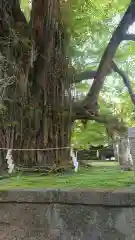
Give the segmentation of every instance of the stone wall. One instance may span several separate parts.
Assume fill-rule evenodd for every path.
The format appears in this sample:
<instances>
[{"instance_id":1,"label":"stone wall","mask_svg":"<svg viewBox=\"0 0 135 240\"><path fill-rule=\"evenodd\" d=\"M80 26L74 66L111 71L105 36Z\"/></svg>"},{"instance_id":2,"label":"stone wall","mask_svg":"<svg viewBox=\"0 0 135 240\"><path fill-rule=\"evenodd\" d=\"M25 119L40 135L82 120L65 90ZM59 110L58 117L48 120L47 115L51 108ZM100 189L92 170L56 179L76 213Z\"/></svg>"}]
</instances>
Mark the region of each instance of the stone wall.
<instances>
[{"instance_id":1,"label":"stone wall","mask_svg":"<svg viewBox=\"0 0 135 240\"><path fill-rule=\"evenodd\" d=\"M106 191L98 190L100 191L82 190L51 190L35 190L31 191L27 190L5 191L0 191L0 240L68 240L135 240L135 192L125 190L117 191Z\"/></svg>"}]
</instances>

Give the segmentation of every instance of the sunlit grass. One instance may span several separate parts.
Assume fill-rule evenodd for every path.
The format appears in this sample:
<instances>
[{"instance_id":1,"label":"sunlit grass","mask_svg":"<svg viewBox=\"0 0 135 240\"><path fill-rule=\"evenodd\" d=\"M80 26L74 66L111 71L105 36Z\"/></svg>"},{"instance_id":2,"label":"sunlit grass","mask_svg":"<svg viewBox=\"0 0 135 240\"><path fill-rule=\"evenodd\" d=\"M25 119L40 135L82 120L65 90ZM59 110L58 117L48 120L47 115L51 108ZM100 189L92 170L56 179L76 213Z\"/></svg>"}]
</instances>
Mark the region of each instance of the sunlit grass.
<instances>
[{"instance_id":1,"label":"sunlit grass","mask_svg":"<svg viewBox=\"0 0 135 240\"><path fill-rule=\"evenodd\" d=\"M44 176L37 174L26 175L20 174L17 176L11 177L10 179L0 180L0 188L1 190L8 189L12 189L19 188L23 189L28 188L26 189L31 188L35 189L40 188L120 188L128 186L134 183L135 183L134 177L132 171L121 171L120 169L115 162L94 162L92 163L93 167L85 168L80 168L79 172L77 173L71 172L66 174L60 175L61 174L54 175Z\"/></svg>"},{"instance_id":2,"label":"sunlit grass","mask_svg":"<svg viewBox=\"0 0 135 240\"><path fill-rule=\"evenodd\" d=\"M98 167L102 166L100 167L105 166L103 167L111 166L109 167L113 166L111 167L118 166L118 163L114 161L92 161L92 166L98 166Z\"/></svg>"}]
</instances>

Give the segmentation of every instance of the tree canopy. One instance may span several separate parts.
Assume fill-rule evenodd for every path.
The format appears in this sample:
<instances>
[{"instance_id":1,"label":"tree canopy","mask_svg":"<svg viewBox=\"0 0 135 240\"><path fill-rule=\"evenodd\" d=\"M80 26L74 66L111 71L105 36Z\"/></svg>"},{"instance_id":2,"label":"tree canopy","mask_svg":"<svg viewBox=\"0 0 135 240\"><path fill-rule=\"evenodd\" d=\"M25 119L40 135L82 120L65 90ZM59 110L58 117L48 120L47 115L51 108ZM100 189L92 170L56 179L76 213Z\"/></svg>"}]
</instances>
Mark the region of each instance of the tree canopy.
<instances>
[{"instance_id":1,"label":"tree canopy","mask_svg":"<svg viewBox=\"0 0 135 240\"><path fill-rule=\"evenodd\" d=\"M110 39L114 30L117 26L123 14L129 3L129 1L104 1L103 3L100 1L79 1L75 1L77 5L80 4L79 11L76 10L73 16L72 26L76 26L72 32L73 36L72 38L73 50L73 63L76 69L80 71L84 71L82 75L79 75L78 82L75 86L77 94L82 98L87 95L92 82L88 81L80 82L81 77L86 76L86 79L91 78L92 70L94 70L98 67L101 58L106 46ZM129 86L128 78L130 77L131 85L134 86L134 60L135 52L134 42L130 41L127 42L128 39L134 41L134 26L129 28L129 33L133 35L120 44L115 55L115 60L119 66L119 69L115 63L114 72L111 72L111 76L107 76L103 87L100 93L100 98L99 102L100 106L100 112L111 117L112 116L116 116L121 122L121 120L125 122L126 126L133 126L135 122L134 119L134 107L127 92L126 85L134 104L133 93ZM105 125L94 122L88 122L84 130L83 124L77 121L75 130L73 134L73 143L82 146L87 146L88 143L101 143L108 141L108 137ZM127 75L125 72L128 72L129 77ZM93 73L96 74L96 71Z\"/></svg>"},{"instance_id":2,"label":"tree canopy","mask_svg":"<svg viewBox=\"0 0 135 240\"><path fill-rule=\"evenodd\" d=\"M134 22L134 1L125 0L125 1L107 1L102 2L98 0L67 0L69 1L61 0L60 3L62 15L62 18L70 38L70 56L72 60L72 64L75 68L75 72L84 71L74 77L78 83L86 79L94 79L93 83L89 84L90 88L86 97L83 103L83 107L89 108L90 112L96 113L98 97L103 85L105 79L110 72L115 76L116 76L115 72L117 72L124 82L128 90L132 100L134 103L134 97L127 76L123 77L122 70L113 62L111 62L114 56L119 66L125 70L130 69L130 73L133 77L134 61L134 44L132 40L134 41L134 27L131 26ZM30 0L21 0L21 7L28 21L29 21L32 4Z\"/></svg>"}]
</instances>

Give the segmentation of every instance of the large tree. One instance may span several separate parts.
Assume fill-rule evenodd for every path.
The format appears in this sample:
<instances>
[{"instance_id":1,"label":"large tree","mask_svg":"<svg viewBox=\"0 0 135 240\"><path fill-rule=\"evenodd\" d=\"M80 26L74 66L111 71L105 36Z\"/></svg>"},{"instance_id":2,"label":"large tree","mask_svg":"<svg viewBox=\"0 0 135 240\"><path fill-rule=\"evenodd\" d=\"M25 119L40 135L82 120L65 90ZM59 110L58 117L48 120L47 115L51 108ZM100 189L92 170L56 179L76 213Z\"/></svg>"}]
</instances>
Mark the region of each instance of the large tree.
<instances>
[{"instance_id":1,"label":"large tree","mask_svg":"<svg viewBox=\"0 0 135 240\"><path fill-rule=\"evenodd\" d=\"M108 119L108 117L99 114L98 99L106 77L112 70L121 75L128 89L133 103L135 102L135 98L129 83L129 80L125 73L119 69L113 59L118 47L123 40L134 40L135 36L127 33L128 29L135 20L135 0L131 1L125 13L117 27L113 33L101 59L97 70L76 73L71 66L70 52L69 50L72 31L69 31L67 26L68 18L63 17L69 1L51 0L33 0L30 4L31 11L27 19L21 8L21 4L19 0L0 0L0 62L1 66L0 70L1 98L1 117L0 134L1 138L0 145L1 148L14 148L25 149L25 151L14 151L14 159L17 164L24 163L30 167L34 164L57 167L62 164L68 164L69 156L69 148L62 149L70 146L71 132L73 122L77 119L90 120L95 120L106 124L110 123L111 127L117 130L121 127L116 119ZM77 102L72 99L72 85L85 79L94 79L87 95L81 100ZM26 151L26 149L45 149L43 148L51 149L47 151ZM89 5L89 1L85 1L89 8L93 6Z\"/></svg>"}]
</instances>

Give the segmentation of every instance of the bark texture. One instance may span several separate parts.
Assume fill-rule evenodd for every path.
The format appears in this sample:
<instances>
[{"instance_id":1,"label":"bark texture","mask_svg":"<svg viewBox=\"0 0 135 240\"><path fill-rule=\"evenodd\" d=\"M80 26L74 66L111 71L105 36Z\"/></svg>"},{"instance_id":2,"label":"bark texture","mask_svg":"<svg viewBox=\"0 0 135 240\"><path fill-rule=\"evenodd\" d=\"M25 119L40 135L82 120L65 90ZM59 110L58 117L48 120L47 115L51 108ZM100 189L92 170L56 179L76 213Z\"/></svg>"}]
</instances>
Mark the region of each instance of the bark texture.
<instances>
[{"instance_id":1,"label":"bark texture","mask_svg":"<svg viewBox=\"0 0 135 240\"><path fill-rule=\"evenodd\" d=\"M124 137L126 138L121 138L118 145L119 152L118 150L119 156L119 161L120 167L124 170L131 170L133 165L132 157L130 153L130 148L128 138Z\"/></svg>"},{"instance_id":2,"label":"bark texture","mask_svg":"<svg viewBox=\"0 0 135 240\"><path fill-rule=\"evenodd\" d=\"M34 165L51 166L55 168L62 164L68 164L69 156L69 149L56 149L70 146L71 128L71 104L66 104L70 102L70 80L67 73L68 65L68 59L66 51L67 43L65 37L65 29L61 18L60 5L59 1L55 0L32 0L32 9L30 22L28 24L20 8L19 1L7 1L1 0L0 11L1 15L0 38L5 40L5 47L1 42L0 49L2 57L6 61L2 62L5 70L1 73L1 77L5 78L7 84L12 84L3 89L3 97L0 102L7 108L3 109L5 116L5 122L1 125L0 132L1 136L0 147L29 149L39 149L50 148L50 151L15 151L13 154L17 166L22 165L29 167ZM7 81L9 77L10 82Z\"/></svg>"}]
</instances>

